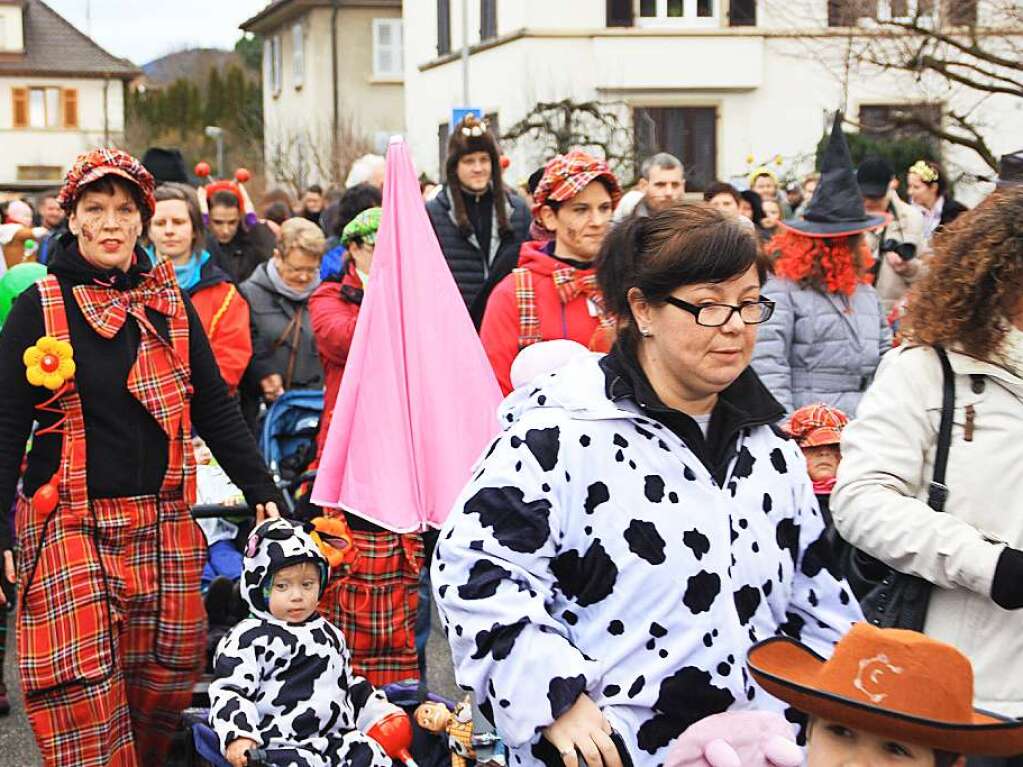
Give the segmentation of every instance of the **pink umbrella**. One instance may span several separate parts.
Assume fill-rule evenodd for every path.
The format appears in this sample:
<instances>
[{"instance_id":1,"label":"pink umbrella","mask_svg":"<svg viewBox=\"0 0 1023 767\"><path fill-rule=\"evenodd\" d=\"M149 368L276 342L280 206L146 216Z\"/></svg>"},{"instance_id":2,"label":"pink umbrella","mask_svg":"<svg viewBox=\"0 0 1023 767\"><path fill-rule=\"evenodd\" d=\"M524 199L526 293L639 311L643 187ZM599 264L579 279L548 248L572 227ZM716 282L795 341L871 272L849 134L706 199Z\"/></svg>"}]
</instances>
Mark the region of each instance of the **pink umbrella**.
<instances>
[{"instance_id":1,"label":"pink umbrella","mask_svg":"<svg viewBox=\"0 0 1023 767\"><path fill-rule=\"evenodd\" d=\"M496 410L502 398L498 384L443 255L427 216L407 146L400 137L394 137L388 149L382 216L371 273L312 494L314 504L343 509L394 532L412 532L442 525L484 447L498 430Z\"/></svg>"}]
</instances>

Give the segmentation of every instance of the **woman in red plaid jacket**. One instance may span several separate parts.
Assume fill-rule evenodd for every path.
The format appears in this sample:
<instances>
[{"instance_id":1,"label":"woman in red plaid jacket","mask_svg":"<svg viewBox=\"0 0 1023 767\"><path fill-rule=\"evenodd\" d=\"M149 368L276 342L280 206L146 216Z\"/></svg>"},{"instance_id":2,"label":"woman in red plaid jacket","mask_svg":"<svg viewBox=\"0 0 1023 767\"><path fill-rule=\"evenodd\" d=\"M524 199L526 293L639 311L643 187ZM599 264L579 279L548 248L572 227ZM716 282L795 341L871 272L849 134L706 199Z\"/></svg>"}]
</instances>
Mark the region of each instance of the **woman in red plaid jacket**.
<instances>
[{"instance_id":1,"label":"woman in red plaid jacket","mask_svg":"<svg viewBox=\"0 0 1023 767\"><path fill-rule=\"evenodd\" d=\"M511 392L510 367L519 350L538 342L556 339L574 340L596 351L608 351L611 345L613 322L604 314L592 262L600 248L621 195L619 183L607 164L578 149L550 160L534 195L533 215L536 223L552 235L551 240L526 242L522 245L517 268L496 286L488 301L480 332L481 339L504 393Z\"/></svg>"},{"instance_id":2,"label":"woman in red plaid jacket","mask_svg":"<svg viewBox=\"0 0 1023 767\"><path fill-rule=\"evenodd\" d=\"M83 155L69 172L59 199L69 217L70 230L48 276L21 294L0 334L0 386L6 405L0 412L0 508L8 505L15 494L22 455L35 420L37 424L17 506L18 560L17 650L27 712L46 765L125 766L162 764L181 711L188 703L205 655L205 613L198 588L206 550L202 533L188 515L194 496L194 463L190 441L194 427L259 514L276 515L279 494L220 375L197 313L178 287L170 261L154 267L136 242L155 207L152 177L133 156L106 148Z\"/></svg>"}]
</instances>

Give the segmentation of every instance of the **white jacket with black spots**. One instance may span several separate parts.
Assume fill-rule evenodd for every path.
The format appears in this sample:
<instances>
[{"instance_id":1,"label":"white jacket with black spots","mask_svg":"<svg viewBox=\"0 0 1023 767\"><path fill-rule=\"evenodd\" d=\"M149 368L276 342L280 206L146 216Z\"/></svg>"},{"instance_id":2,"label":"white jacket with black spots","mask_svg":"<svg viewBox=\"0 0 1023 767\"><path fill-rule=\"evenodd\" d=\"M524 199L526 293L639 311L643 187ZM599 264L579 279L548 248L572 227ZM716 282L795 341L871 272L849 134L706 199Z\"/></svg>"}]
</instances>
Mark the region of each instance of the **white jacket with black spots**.
<instances>
[{"instance_id":1,"label":"white jacket with black spots","mask_svg":"<svg viewBox=\"0 0 1023 767\"><path fill-rule=\"evenodd\" d=\"M342 738L356 730L365 731L385 714L398 710L381 692L351 670L349 652L341 631L317 613L299 624L277 619L270 613L267 598L273 575L279 568L305 561L322 562L325 574L326 562L302 526L277 518L266 522L251 534L244 561L241 593L254 615L237 624L220 643L214 661L214 680L210 685L210 724L217 734L223 751L235 738L250 738L262 749L300 749L316 755L336 755L340 747L361 752L355 762L366 767L391 767L391 762L376 743L366 738ZM329 758L326 763L341 762Z\"/></svg>"},{"instance_id":2,"label":"white jacket with black spots","mask_svg":"<svg viewBox=\"0 0 1023 767\"><path fill-rule=\"evenodd\" d=\"M722 487L679 437L648 417L630 400L608 400L598 356L588 356L512 394L501 407L505 431L489 447L446 522L434 559L431 576L460 684L471 688L514 754L513 765L555 764L558 755L541 743L540 734L585 691L622 735L637 766L663 764L669 744L692 722L727 709L785 708L754 685L745 668L746 650L756 641L785 631L825 655L861 614L846 585L832 574L823 525L800 450L766 426L745 429Z\"/></svg>"}]
</instances>

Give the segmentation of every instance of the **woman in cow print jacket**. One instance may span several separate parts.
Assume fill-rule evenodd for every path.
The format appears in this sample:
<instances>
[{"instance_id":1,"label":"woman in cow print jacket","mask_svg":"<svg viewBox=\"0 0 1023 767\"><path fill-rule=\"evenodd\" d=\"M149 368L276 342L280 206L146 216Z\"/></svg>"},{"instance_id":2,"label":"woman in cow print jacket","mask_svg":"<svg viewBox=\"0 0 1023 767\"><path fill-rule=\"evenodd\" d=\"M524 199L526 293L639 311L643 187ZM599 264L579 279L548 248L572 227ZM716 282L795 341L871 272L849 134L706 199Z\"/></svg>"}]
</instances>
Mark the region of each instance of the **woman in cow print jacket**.
<instances>
[{"instance_id":1,"label":"woman in cow print jacket","mask_svg":"<svg viewBox=\"0 0 1023 767\"><path fill-rule=\"evenodd\" d=\"M636 765L661 765L671 743L690 723L728 709L780 709L784 706L758 689L742 663L748 648L758 640L783 632L825 653L862 616L847 586L835 573L816 500L799 449L773 426L784 412L748 367L759 324L773 308L760 299L761 272L755 238L730 217L700 205L684 204L621 224L604 243L597 271L607 308L619 319L618 342L608 356L589 355L512 393L501 408L506 430L491 444L445 525L433 564L433 580L459 683L473 689L482 708L512 749L512 765L577 765L579 752L592 765L619 765L608 732L617 730Z\"/></svg>"}]
</instances>

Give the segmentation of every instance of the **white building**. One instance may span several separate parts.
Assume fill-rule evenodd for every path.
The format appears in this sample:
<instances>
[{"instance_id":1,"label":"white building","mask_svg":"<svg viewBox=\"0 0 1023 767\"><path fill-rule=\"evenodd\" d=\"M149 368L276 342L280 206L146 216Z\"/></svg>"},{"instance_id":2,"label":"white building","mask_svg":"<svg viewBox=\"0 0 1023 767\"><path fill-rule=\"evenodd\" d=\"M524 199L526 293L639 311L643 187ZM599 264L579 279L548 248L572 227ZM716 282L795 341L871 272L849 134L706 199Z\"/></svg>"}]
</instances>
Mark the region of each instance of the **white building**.
<instances>
[{"instance_id":1,"label":"white building","mask_svg":"<svg viewBox=\"0 0 1023 767\"><path fill-rule=\"evenodd\" d=\"M360 153L385 150L389 135L403 131L404 119L401 0L273 0L258 14L240 25L242 29L259 35L264 40L263 84L265 155L267 174L272 180L300 188L311 182L332 183Z\"/></svg>"},{"instance_id":2,"label":"white building","mask_svg":"<svg viewBox=\"0 0 1023 767\"><path fill-rule=\"evenodd\" d=\"M862 62L863 43L878 36L876 21L848 19L848 8L865 6L858 0L468 0L469 104L463 104L462 0L419 0L405 3L405 99L409 140L420 168L438 174L452 106L473 106L495 116L503 130L520 120L536 102L569 99L610 103L634 129L643 153L668 150L685 161L689 189L696 192L713 179L741 179L752 165L782 157L781 169L793 175L812 169L813 153L835 108L843 108L849 117L870 126L882 123L892 105L953 104L960 112L977 108L964 93L949 89L945 82L881 73ZM1017 150L1023 141L1023 100L1007 96L986 98L975 112L996 154ZM984 20L986 4L1002 0L875 0L880 15L930 13L935 24L953 1ZM510 149L512 179L522 179L546 159L522 143ZM991 173L970 151L946 145L942 159L959 172ZM982 184L976 190L958 189L967 202L989 187Z\"/></svg>"},{"instance_id":3,"label":"white building","mask_svg":"<svg viewBox=\"0 0 1023 767\"><path fill-rule=\"evenodd\" d=\"M58 185L79 153L101 145L119 145L124 139L124 84L142 73L131 63L108 53L39 0L0 0L0 173L0 190L35 190Z\"/></svg>"}]
</instances>

